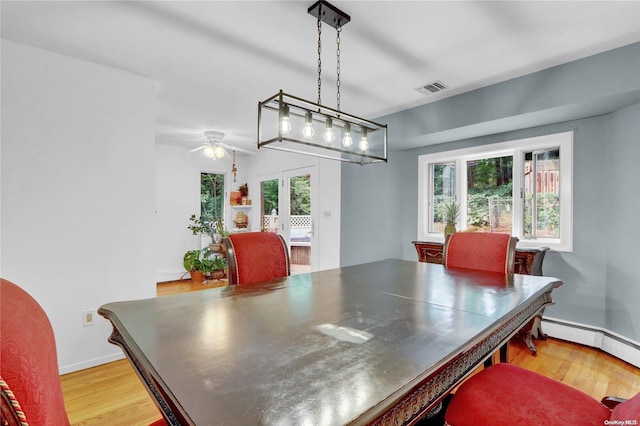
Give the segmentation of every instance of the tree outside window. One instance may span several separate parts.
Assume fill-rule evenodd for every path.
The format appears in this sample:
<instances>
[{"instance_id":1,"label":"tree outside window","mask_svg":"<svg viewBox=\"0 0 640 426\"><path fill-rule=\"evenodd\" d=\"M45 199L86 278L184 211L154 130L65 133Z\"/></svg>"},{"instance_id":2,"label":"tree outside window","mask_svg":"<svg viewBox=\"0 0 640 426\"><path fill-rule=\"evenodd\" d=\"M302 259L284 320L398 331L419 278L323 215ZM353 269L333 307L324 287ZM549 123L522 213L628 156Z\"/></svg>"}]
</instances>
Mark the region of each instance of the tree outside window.
<instances>
[{"instance_id":1,"label":"tree outside window","mask_svg":"<svg viewBox=\"0 0 640 426\"><path fill-rule=\"evenodd\" d=\"M211 224L217 220L221 220L224 226L224 174L205 173L201 173L201 211L200 213L201 221L210 226Z\"/></svg>"}]
</instances>

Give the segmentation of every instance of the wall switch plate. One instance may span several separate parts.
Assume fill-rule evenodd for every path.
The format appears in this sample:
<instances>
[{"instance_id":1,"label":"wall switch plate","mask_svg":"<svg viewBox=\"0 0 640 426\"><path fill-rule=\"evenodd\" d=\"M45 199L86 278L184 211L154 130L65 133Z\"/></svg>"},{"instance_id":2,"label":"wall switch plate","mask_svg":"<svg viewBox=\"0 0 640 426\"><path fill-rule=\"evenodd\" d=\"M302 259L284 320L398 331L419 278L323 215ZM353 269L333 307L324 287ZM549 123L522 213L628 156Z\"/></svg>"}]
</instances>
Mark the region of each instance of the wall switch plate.
<instances>
[{"instance_id":1,"label":"wall switch plate","mask_svg":"<svg viewBox=\"0 0 640 426\"><path fill-rule=\"evenodd\" d=\"M89 310L87 310L83 311L83 326L88 326L95 325L95 321L97 313L97 311L93 309Z\"/></svg>"}]
</instances>

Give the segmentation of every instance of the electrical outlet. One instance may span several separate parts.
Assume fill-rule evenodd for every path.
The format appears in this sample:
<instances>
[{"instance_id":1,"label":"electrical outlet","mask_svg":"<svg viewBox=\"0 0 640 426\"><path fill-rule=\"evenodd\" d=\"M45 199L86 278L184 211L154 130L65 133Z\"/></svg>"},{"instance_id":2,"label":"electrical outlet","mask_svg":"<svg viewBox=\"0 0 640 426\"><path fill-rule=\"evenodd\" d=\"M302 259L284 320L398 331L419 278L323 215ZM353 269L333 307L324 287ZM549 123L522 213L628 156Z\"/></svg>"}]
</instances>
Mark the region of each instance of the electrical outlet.
<instances>
[{"instance_id":1,"label":"electrical outlet","mask_svg":"<svg viewBox=\"0 0 640 426\"><path fill-rule=\"evenodd\" d=\"M87 310L83 311L83 326L88 326L95 325L95 320L97 313L97 311L93 309L89 309L91 310Z\"/></svg>"}]
</instances>

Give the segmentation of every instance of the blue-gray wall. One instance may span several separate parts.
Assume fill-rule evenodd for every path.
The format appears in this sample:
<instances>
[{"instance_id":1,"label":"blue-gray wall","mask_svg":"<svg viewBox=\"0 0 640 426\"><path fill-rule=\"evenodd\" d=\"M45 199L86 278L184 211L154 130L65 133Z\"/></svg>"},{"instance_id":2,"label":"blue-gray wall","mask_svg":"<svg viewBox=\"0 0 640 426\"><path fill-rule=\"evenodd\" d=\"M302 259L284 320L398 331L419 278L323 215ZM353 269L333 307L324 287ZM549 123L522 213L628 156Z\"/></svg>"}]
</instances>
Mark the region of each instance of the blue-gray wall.
<instances>
[{"instance_id":1,"label":"blue-gray wall","mask_svg":"<svg viewBox=\"0 0 640 426\"><path fill-rule=\"evenodd\" d=\"M631 337L638 341L640 336L640 251L639 247L640 235L640 225L637 224L640 210L640 104L615 113L610 116L611 133L610 146L606 148L609 167L601 174L608 179L604 186L605 195L603 216L599 222L604 229L608 250L606 269L606 302L605 327L622 335Z\"/></svg>"},{"instance_id":2,"label":"blue-gray wall","mask_svg":"<svg viewBox=\"0 0 640 426\"><path fill-rule=\"evenodd\" d=\"M361 167L345 164L342 171L341 265L348 265L392 257L417 260L411 241L417 239L418 156L422 154L574 130L574 249L572 253L549 252L544 263L544 275L556 276L564 280L564 286L554 292L555 305L546 310L548 316L606 329L640 342L640 274L639 227L633 222L640 209L638 198L640 144L640 42L557 67L377 119L389 125L391 150L395 140L409 141L414 149L390 153L389 164Z\"/></svg>"}]
</instances>

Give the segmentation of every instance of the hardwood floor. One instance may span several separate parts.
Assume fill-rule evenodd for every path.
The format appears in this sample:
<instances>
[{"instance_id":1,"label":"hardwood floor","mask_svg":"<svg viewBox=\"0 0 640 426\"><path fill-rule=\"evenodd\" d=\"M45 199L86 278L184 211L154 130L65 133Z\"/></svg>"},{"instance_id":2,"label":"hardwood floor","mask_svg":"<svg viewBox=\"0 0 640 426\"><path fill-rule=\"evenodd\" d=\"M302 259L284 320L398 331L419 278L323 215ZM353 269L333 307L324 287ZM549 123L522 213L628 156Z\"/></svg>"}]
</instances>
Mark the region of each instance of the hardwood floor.
<instances>
[{"instance_id":1,"label":"hardwood floor","mask_svg":"<svg viewBox=\"0 0 640 426\"><path fill-rule=\"evenodd\" d=\"M162 417L140 380L127 360L121 360L92 368L67 374L61 376L62 388L66 407L69 419L72 425L105 425L122 426L147 425Z\"/></svg>"},{"instance_id":2,"label":"hardwood floor","mask_svg":"<svg viewBox=\"0 0 640 426\"><path fill-rule=\"evenodd\" d=\"M61 376L64 399L71 425L100 425L119 426L148 425L161 416L127 359L114 362ZM509 362L515 364L560 381L580 390L599 400L606 395L612 395L628 398L640 392L640 369L605 353L600 350L556 339L549 339L545 341L536 341L538 357L531 356L525 344L517 338L510 343ZM216 283L194 284L187 281L158 284L158 296L185 291L195 291L225 284Z\"/></svg>"},{"instance_id":3,"label":"hardwood floor","mask_svg":"<svg viewBox=\"0 0 640 426\"><path fill-rule=\"evenodd\" d=\"M174 281L157 284L157 296L165 296L185 292L198 291L210 288L215 288L228 285L228 279L222 279L220 280L209 280L202 283L195 283L188 280Z\"/></svg>"}]
</instances>

